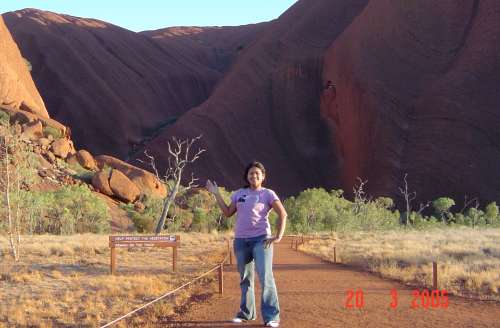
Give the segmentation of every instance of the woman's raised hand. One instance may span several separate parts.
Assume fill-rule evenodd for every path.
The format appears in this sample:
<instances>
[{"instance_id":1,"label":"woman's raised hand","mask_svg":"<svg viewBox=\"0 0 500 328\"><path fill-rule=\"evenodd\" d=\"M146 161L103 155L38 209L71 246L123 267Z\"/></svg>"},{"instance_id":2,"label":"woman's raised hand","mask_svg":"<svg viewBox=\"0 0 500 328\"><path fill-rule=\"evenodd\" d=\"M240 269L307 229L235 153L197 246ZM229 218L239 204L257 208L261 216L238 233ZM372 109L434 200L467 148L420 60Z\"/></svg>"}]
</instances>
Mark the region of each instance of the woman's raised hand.
<instances>
[{"instance_id":1,"label":"woman's raised hand","mask_svg":"<svg viewBox=\"0 0 500 328\"><path fill-rule=\"evenodd\" d=\"M216 194L219 192L218 187L215 181L213 182L212 183L209 179L208 181L207 179L206 186L207 191L215 195Z\"/></svg>"}]
</instances>

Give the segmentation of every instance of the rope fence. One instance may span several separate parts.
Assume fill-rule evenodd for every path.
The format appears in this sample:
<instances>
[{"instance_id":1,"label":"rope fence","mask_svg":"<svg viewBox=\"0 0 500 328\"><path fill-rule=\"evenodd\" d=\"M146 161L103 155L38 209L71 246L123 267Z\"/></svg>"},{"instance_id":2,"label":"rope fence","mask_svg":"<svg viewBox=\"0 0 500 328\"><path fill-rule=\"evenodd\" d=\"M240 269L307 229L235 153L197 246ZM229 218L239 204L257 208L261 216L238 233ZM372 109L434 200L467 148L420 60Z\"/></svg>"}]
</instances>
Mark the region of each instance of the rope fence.
<instances>
[{"instance_id":1,"label":"rope fence","mask_svg":"<svg viewBox=\"0 0 500 328\"><path fill-rule=\"evenodd\" d=\"M211 273L217 270L219 293L222 294L224 290L224 272L223 268L227 261L231 266L233 263L233 255L231 245L231 241L227 239L227 253L224 259L214 267L188 282L165 294L145 304L110 322L100 327L101 328L109 327L147 307L169 296L190 285ZM298 247L312 240L323 239L322 237L315 236L293 235L287 235L283 237L291 238L290 247L296 251L298 251ZM437 281L437 263L433 261L433 274L433 289L436 290L438 286ZM333 263L337 265L337 250L335 245L333 248Z\"/></svg>"},{"instance_id":2,"label":"rope fence","mask_svg":"<svg viewBox=\"0 0 500 328\"><path fill-rule=\"evenodd\" d=\"M324 237L313 236L295 235L287 235L292 238L291 242L290 247L296 251L298 251L298 246L310 241L320 239L324 239ZM437 261L432 261L432 280L433 290L438 290L438 278ZM337 250L335 245L333 248L333 264L337 264Z\"/></svg>"},{"instance_id":3,"label":"rope fence","mask_svg":"<svg viewBox=\"0 0 500 328\"><path fill-rule=\"evenodd\" d=\"M230 257L232 262L232 256L230 251L223 260L218 264L209 270L188 282L165 294L145 304L110 322L100 327L101 328L111 327L113 325L126 318L131 316L141 310L169 296L190 285L211 273L217 270L218 274L219 293L222 294L223 292L223 270L224 262L225 264Z\"/></svg>"}]
</instances>

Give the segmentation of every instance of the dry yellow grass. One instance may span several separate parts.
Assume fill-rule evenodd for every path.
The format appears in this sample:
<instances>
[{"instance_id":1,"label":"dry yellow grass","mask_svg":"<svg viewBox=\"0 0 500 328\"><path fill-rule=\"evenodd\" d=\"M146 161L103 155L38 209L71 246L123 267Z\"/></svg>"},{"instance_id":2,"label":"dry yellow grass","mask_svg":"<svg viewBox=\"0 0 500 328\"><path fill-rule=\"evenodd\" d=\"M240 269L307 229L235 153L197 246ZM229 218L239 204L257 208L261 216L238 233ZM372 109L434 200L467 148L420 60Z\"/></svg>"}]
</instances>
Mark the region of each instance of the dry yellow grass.
<instances>
[{"instance_id":1,"label":"dry yellow grass","mask_svg":"<svg viewBox=\"0 0 500 328\"><path fill-rule=\"evenodd\" d=\"M117 275L109 276L110 251L108 245L108 236L88 234L71 236L24 236L20 263L16 263L8 255L8 244L5 238L0 238L0 326L23 326L46 327L58 326L77 327L94 327L112 320L158 297L204 272L221 260L226 249L224 240L228 235L190 233L181 235L181 247L178 251L178 270L174 274L171 267L172 249L148 248L117 249ZM207 289L195 286L153 306L137 316L117 326L153 326L158 317L167 317L183 307L193 294ZM215 291L215 283L208 289L210 293ZM207 280L214 280L215 276Z\"/></svg>"},{"instance_id":2,"label":"dry yellow grass","mask_svg":"<svg viewBox=\"0 0 500 328\"><path fill-rule=\"evenodd\" d=\"M396 279L410 285L421 287L432 287L432 261L438 261L438 287L459 295L483 299L491 299L500 300L500 229L474 229L463 227L453 228L425 231L403 231L363 232L330 235L330 239L314 240L300 247L304 251L332 261L333 257L332 249L335 244L337 251L337 260L343 263L354 265L380 274L385 277Z\"/></svg>"}]
</instances>

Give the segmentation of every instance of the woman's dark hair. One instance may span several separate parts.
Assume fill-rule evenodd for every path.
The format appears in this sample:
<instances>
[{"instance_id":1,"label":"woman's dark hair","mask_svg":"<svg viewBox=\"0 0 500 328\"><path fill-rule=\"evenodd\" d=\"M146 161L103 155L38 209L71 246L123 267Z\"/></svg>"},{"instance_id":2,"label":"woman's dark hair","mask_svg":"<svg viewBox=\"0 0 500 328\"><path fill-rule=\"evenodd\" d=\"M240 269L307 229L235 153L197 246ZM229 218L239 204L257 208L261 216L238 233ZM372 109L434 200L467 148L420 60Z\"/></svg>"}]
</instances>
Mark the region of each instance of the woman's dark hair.
<instances>
[{"instance_id":1,"label":"woman's dark hair","mask_svg":"<svg viewBox=\"0 0 500 328\"><path fill-rule=\"evenodd\" d=\"M244 176L243 176L245 183L244 187L242 188L248 188L250 187L249 183L247 179L248 173L251 168L255 167L261 170L261 171L264 176L266 172L265 169L264 165L260 162L256 161L254 161L248 165L245 170Z\"/></svg>"}]
</instances>

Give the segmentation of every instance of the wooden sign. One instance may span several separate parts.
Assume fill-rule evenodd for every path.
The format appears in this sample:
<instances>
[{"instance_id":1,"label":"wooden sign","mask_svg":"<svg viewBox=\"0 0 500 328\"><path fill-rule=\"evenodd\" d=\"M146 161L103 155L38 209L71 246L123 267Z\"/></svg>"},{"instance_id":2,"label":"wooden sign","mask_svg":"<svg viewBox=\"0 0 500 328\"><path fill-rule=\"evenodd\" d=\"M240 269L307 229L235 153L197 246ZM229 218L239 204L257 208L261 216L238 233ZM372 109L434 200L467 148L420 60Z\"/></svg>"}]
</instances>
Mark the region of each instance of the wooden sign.
<instances>
[{"instance_id":1,"label":"wooden sign","mask_svg":"<svg viewBox=\"0 0 500 328\"><path fill-rule=\"evenodd\" d=\"M176 235L162 235L156 236L109 236L109 246L111 249L111 253L110 266L111 274L115 274L116 268L116 248L145 247L172 247L172 261L173 271L177 270L176 269L177 253L177 249L180 245L180 236Z\"/></svg>"}]
</instances>

